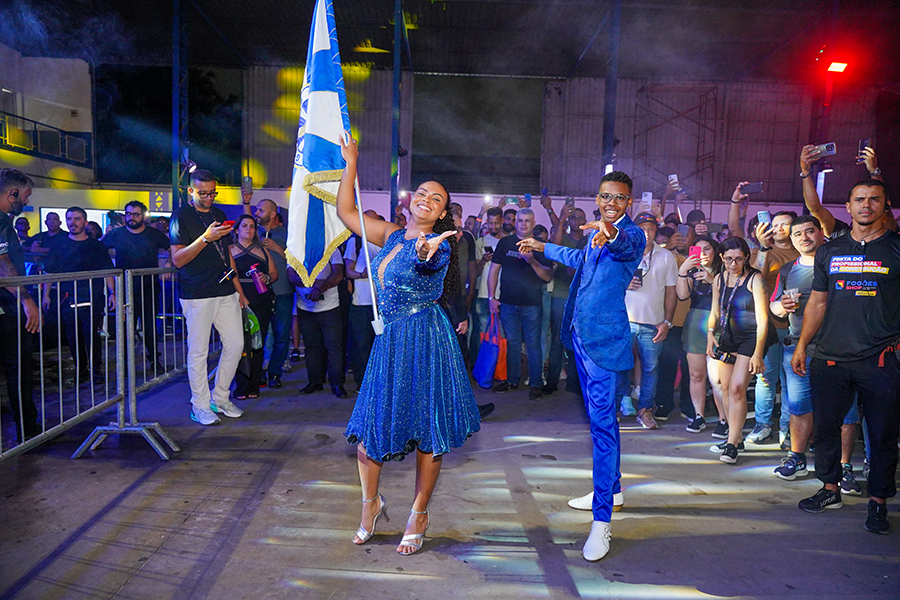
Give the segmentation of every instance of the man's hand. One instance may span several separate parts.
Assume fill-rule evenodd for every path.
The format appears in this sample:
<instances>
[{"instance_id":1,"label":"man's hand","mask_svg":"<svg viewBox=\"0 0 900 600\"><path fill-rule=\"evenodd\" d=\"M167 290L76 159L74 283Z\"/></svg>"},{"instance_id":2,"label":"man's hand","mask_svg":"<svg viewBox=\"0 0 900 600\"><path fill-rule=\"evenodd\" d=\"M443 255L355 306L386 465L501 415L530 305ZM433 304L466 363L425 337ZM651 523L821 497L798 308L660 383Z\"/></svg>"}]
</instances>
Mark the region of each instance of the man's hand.
<instances>
[{"instance_id":1,"label":"man's hand","mask_svg":"<svg viewBox=\"0 0 900 600\"><path fill-rule=\"evenodd\" d=\"M652 340L653 343L659 343L665 340L669 331L669 326L665 321L656 325L657 333Z\"/></svg>"},{"instance_id":2,"label":"man's hand","mask_svg":"<svg viewBox=\"0 0 900 600\"><path fill-rule=\"evenodd\" d=\"M40 330L41 322L41 313L33 299L29 296L26 296L22 302L23 309L26 319L25 328L30 333L35 333ZM24 294L24 291L20 293Z\"/></svg>"},{"instance_id":3,"label":"man's hand","mask_svg":"<svg viewBox=\"0 0 900 600\"><path fill-rule=\"evenodd\" d=\"M527 238L518 242L517 245L521 254L527 259L524 255L526 251L530 255L534 251L544 252L545 247L545 243L534 238Z\"/></svg>"},{"instance_id":4,"label":"man's hand","mask_svg":"<svg viewBox=\"0 0 900 600\"><path fill-rule=\"evenodd\" d=\"M478 260L480 261L482 267L492 261L493 253L494 252L485 251L482 256L482 258Z\"/></svg>"},{"instance_id":5,"label":"man's hand","mask_svg":"<svg viewBox=\"0 0 900 600\"><path fill-rule=\"evenodd\" d=\"M732 195L731 202L735 204L740 203L746 202L750 195L741 193L741 187L749 184L749 181L743 181L738 183Z\"/></svg>"},{"instance_id":6,"label":"man's hand","mask_svg":"<svg viewBox=\"0 0 900 600\"><path fill-rule=\"evenodd\" d=\"M221 224L215 221L206 230L203 235L209 242L214 242L231 233L233 229L232 227Z\"/></svg>"},{"instance_id":7,"label":"man's hand","mask_svg":"<svg viewBox=\"0 0 900 600\"><path fill-rule=\"evenodd\" d=\"M249 204L252 198L253 194L253 192L243 192L243 190L241 194L242 198L242 202L246 204Z\"/></svg>"},{"instance_id":8,"label":"man's hand","mask_svg":"<svg viewBox=\"0 0 900 600\"><path fill-rule=\"evenodd\" d=\"M109 291L107 297L107 306L109 310L113 310L116 306L116 296L114 291Z\"/></svg>"},{"instance_id":9,"label":"man's hand","mask_svg":"<svg viewBox=\"0 0 900 600\"><path fill-rule=\"evenodd\" d=\"M457 231L451 230L443 233L439 236L430 240L427 239L425 233L420 233L415 246L418 258L423 261L427 261L431 259L437 250L439 246L444 240L453 235L456 235Z\"/></svg>"},{"instance_id":10,"label":"man's hand","mask_svg":"<svg viewBox=\"0 0 900 600\"><path fill-rule=\"evenodd\" d=\"M357 141L351 136L349 130L341 136L341 154L348 166L356 166L359 153Z\"/></svg>"},{"instance_id":11,"label":"man's hand","mask_svg":"<svg viewBox=\"0 0 900 600\"><path fill-rule=\"evenodd\" d=\"M456 328L456 332L461 335L466 335L466 334L468 330L468 320L465 320L458 324Z\"/></svg>"},{"instance_id":12,"label":"man's hand","mask_svg":"<svg viewBox=\"0 0 900 600\"><path fill-rule=\"evenodd\" d=\"M596 248L608 242L610 238L614 237L617 230L615 226L602 220L595 220L581 226L580 229L584 230L593 229L599 232L593 236L591 241L592 245L592 248Z\"/></svg>"},{"instance_id":13,"label":"man's hand","mask_svg":"<svg viewBox=\"0 0 900 600\"><path fill-rule=\"evenodd\" d=\"M540 199L540 203L542 207L548 211L552 210L552 199L547 195L541 195Z\"/></svg>"},{"instance_id":14,"label":"man's hand","mask_svg":"<svg viewBox=\"0 0 900 600\"><path fill-rule=\"evenodd\" d=\"M45 311L49 311L50 310L51 302L49 295L43 295L41 305Z\"/></svg>"},{"instance_id":15,"label":"man's hand","mask_svg":"<svg viewBox=\"0 0 900 600\"><path fill-rule=\"evenodd\" d=\"M875 152L873 148L867 146L859 156L858 158L863 160L868 172L870 173L876 170L877 166L877 158Z\"/></svg>"},{"instance_id":16,"label":"man's hand","mask_svg":"<svg viewBox=\"0 0 900 600\"><path fill-rule=\"evenodd\" d=\"M787 294L783 294L781 298L781 304L786 313L794 313L799 306L799 293L796 299L792 297Z\"/></svg>"},{"instance_id":17,"label":"man's hand","mask_svg":"<svg viewBox=\"0 0 900 600\"><path fill-rule=\"evenodd\" d=\"M499 314L500 310L500 301L494 298L489 298L489 309L491 314Z\"/></svg>"},{"instance_id":18,"label":"man's hand","mask_svg":"<svg viewBox=\"0 0 900 600\"><path fill-rule=\"evenodd\" d=\"M811 171L811 165L815 162L819 160L820 151L813 145L807 145L802 148L800 158L800 170L804 175L808 175Z\"/></svg>"},{"instance_id":19,"label":"man's hand","mask_svg":"<svg viewBox=\"0 0 900 600\"><path fill-rule=\"evenodd\" d=\"M686 242L686 238L677 231L670 236L668 244L666 246L667 249L672 250L680 250L684 248Z\"/></svg>"},{"instance_id":20,"label":"man's hand","mask_svg":"<svg viewBox=\"0 0 900 600\"><path fill-rule=\"evenodd\" d=\"M771 224L763 222L758 222L756 229L756 235L761 247L766 248L772 248L772 241L774 237L774 233L772 229Z\"/></svg>"},{"instance_id":21,"label":"man's hand","mask_svg":"<svg viewBox=\"0 0 900 600\"><path fill-rule=\"evenodd\" d=\"M642 286L642 279L638 278L639 277L634 276L629 284L627 288L628 291L634 291L640 289Z\"/></svg>"},{"instance_id":22,"label":"man's hand","mask_svg":"<svg viewBox=\"0 0 900 600\"><path fill-rule=\"evenodd\" d=\"M806 362L807 356L805 347L798 344L791 359L791 366L794 373L801 377L806 377Z\"/></svg>"},{"instance_id":23,"label":"man's hand","mask_svg":"<svg viewBox=\"0 0 900 600\"><path fill-rule=\"evenodd\" d=\"M708 225L704 222L699 222L694 225L694 229L697 236L702 236L708 234Z\"/></svg>"}]
</instances>

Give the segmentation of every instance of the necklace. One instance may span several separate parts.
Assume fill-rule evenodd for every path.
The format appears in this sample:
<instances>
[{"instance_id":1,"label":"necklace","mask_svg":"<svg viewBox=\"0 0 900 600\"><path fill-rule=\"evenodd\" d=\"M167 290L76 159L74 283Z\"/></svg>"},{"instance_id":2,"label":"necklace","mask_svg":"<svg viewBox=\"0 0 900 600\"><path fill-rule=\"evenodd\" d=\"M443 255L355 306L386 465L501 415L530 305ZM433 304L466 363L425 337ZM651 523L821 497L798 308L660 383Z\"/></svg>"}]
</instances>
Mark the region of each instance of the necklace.
<instances>
[{"instance_id":1,"label":"necklace","mask_svg":"<svg viewBox=\"0 0 900 600\"><path fill-rule=\"evenodd\" d=\"M861 238L858 242L862 247L865 247L866 243L866 239L875 235L881 232L885 227L883 223L882 226L876 231L872 233L866 235Z\"/></svg>"}]
</instances>

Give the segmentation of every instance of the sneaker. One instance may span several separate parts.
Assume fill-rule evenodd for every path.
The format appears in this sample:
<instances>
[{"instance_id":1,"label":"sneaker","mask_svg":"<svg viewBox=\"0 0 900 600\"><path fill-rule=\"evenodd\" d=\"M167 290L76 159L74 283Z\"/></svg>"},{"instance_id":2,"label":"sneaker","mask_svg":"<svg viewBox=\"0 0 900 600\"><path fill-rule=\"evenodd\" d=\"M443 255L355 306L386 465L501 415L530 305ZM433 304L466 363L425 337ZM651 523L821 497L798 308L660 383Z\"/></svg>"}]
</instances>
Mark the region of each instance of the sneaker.
<instances>
[{"instance_id":1,"label":"sneaker","mask_svg":"<svg viewBox=\"0 0 900 600\"><path fill-rule=\"evenodd\" d=\"M718 444L712 445L709 450L714 453L721 454L725 449L729 442L725 441ZM736 447L738 452L745 452L745 447L744 442L740 442Z\"/></svg>"},{"instance_id":2,"label":"sneaker","mask_svg":"<svg viewBox=\"0 0 900 600\"><path fill-rule=\"evenodd\" d=\"M300 353L298 348L294 348L290 351L289 360L292 363L299 363L300 359Z\"/></svg>"},{"instance_id":3,"label":"sneaker","mask_svg":"<svg viewBox=\"0 0 900 600\"><path fill-rule=\"evenodd\" d=\"M706 428L706 423L703 417L698 416L690 422L691 423L685 427L686 431L693 433L699 433Z\"/></svg>"},{"instance_id":4,"label":"sneaker","mask_svg":"<svg viewBox=\"0 0 900 600\"><path fill-rule=\"evenodd\" d=\"M652 413L652 409L645 408L639 410L637 416L637 422L645 429L657 429L658 425L654 418Z\"/></svg>"},{"instance_id":5,"label":"sneaker","mask_svg":"<svg viewBox=\"0 0 900 600\"><path fill-rule=\"evenodd\" d=\"M190 414L190 418L194 421L206 426L218 424L220 423L220 419L212 410L194 407L193 407Z\"/></svg>"},{"instance_id":6,"label":"sneaker","mask_svg":"<svg viewBox=\"0 0 900 600\"><path fill-rule=\"evenodd\" d=\"M214 401L210 401L210 407L213 412L223 414L228 417L233 418L237 418L242 417L243 411L235 405L230 400L226 399L217 403Z\"/></svg>"},{"instance_id":7,"label":"sneaker","mask_svg":"<svg viewBox=\"0 0 900 600\"><path fill-rule=\"evenodd\" d=\"M842 507L841 496L840 491L832 491L823 486L816 494L799 502L798 507L803 510L810 513L820 513L828 509L837 509Z\"/></svg>"},{"instance_id":8,"label":"sneaker","mask_svg":"<svg viewBox=\"0 0 900 600\"><path fill-rule=\"evenodd\" d=\"M636 416L637 412L634 407L632 400L630 396L623 396L620 404L621 412L623 416Z\"/></svg>"},{"instance_id":9,"label":"sneaker","mask_svg":"<svg viewBox=\"0 0 900 600\"><path fill-rule=\"evenodd\" d=\"M770 426L763 423L757 423L749 435L745 438L747 442L754 444L760 444L771 438L772 434L772 429Z\"/></svg>"},{"instance_id":10,"label":"sneaker","mask_svg":"<svg viewBox=\"0 0 900 600\"><path fill-rule=\"evenodd\" d=\"M863 475L864 479L868 480L870 471L869 462L868 458L866 457L863 462Z\"/></svg>"},{"instance_id":11,"label":"sneaker","mask_svg":"<svg viewBox=\"0 0 900 600\"><path fill-rule=\"evenodd\" d=\"M737 462L738 450L736 446L727 442L722 453L719 458L720 461L728 463L733 464Z\"/></svg>"},{"instance_id":12,"label":"sneaker","mask_svg":"<svg viewBox=\"0 0 900 600\"><path fill-rule=\"evenodd\" d=\"M716 427L712 433L711 432L711 437L719 439L727 439L728 435L729 429L728 425L726 421L719 421Z\"/></svg>"},{"instance_id":13,"label":"sneaker","mask_svg":"<svg viewBox=\"0 0 900 600\"><path fill-rule=\"evenodd\" d=\"M640 387L639 385L632 388L631 395L630 395L632 399L636 401L640 399L640 395L641 385Z\"/></svg>"},{"instance_id":14,"label":"sneaker","mask_svg":"<svg viewBox=\"0 0 900 600\"><path fill-rule=\"evenodd\" d=\"M482 405L478 405L478 409L480 414L481 420L493 413L495 409L494 403L487 403Z\"/></svg>"},{"instance_id":15,"label":"sneaker","mask_svg":"<svg viewBox=\"0 0 900 600\"><path fill-rule=\"evenodd\" d=\"M507 382L501 382L501 383L493 387L492 391L495 393L504 393L508 391L514 391L518 389L518 384L514 385Z\"/></svg>"},{"instance_id":16,"label":"sneaker","mask_svg":"<svg viewBox=\"0 0 900 600\"><path fill-rule=\"evenodd\" d=\"M542 396L542 391L541 387L537 386L532 386L529 390L529 400L540 400Z\"/></svg>"},{"instance_id":17,"label":"sneaker","mask_svg":"<svg viewBox=\"0 0 900 600\"><path fill-rule=\"evenodd\" d=\"M791 452L787 457L783 459L780 466L774 469L774 474L780 478L789 481L793 481L799 476L806 476L809 474L805 455Z\"/></svg>"},{"instance_id":18,"label":"sneaker","mask_svg":"<svg viewBox=\"0 0 900 600\"><path fill-rule=\"evenodd\" d=\"M889 534L890 526L887 516L887 508L885 504L880 504L871 499L868 504L868 513L864 528L866 531L883 534Z\"/></svg>"},{"instance_id":19,"label":"sneaker","mask_svg":"<svg viewBox=\"0 0 900 600\"><path fill-rule=\"evenodd\" d=\"M578 510L588 511L592 510L592 503L594 494L592 490L591 492L582 497L570 499L567 503L569 507ZM624 496L622 492L613 494L613 512L620 512L624 504Z\"/></svg>"},{"instance_id":20,"label":"sneaker","mask_svg":"<svg viewBox=\"0 0 900 600\"><path fill-rule=\"evenodd\" d=\"M557 391L558 390L558 386L554 384L546 383L541 389L542 394L549 395Z\"/></svg>"},{"instance_id":21,"label":"sneaker","mask_svg":"<svg viewBox=\"0 0 900 600\"><path fill-rule=\"evenodd\" d=\"M861 495L861 489L853 474L853 469L851 464L842 464L843 475L840 484L842 494L857 496Z\"/></svg>"},{"instance_id":22,"label":"sneaker","mask_svg":"<svg viewBox=\"0 0 900 600\"><path fill-rule=\"evenodd\" d=\"M783 451L790 452L791 450L791 436L789 430L781 439L780 449Z\"/></svg>"},{"instance_id":23,"label":"sneaker","mask_svg":"<svg viewBox=\"0 0 900 600\"><path fill-rule=\"evenodd\" d=\"M654 418L658 421L664 421L662 422L668 421L671 411L667 411L659 408L657 408Z\"/></svg>"}]
</instances>

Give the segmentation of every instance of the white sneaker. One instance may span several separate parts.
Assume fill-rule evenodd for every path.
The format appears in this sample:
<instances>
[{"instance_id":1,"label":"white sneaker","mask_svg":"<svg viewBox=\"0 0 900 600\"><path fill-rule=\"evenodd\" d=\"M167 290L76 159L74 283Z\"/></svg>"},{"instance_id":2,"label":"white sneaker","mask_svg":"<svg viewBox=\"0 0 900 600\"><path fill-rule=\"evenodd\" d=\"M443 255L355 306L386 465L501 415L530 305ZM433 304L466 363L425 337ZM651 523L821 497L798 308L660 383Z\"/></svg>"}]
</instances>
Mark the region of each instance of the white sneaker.
<instances>
[{"instance_id":1,"label":"white sneaker","mask_svg":"<svg viewBox=\"0 0 900 600\"><path fill-rule=\"evenodd\" d=\"M212 410L194 407L191 410L190 418L194 421L206 426L213 425L220 423L220 419Z\"/></svg>"},{"instance_id":2,"label":"white sneaker","mask_svg":"<svg viewBox=\"0 0 900 600\"><path fill-rule=\"evenodd\" d=\"M639 384L638 386L634 386L634 387L631 392L631 398L635 400L636 401L640 399L640 395L641 387Z\"/></svg>"},{"instance_id":3,"label":"white sneaker","mask_svg":"<svg viewBox=\"0 0 900 600\"><path fill-rule=\"evenodd\" d=\"M213 412L223 414L228 417L233 418L240 418L244 412L230 401L227 399L217 403L211 400L210 407Z\"/></svg>"},{"instance_id":4,"label":"white sneaker","mask_svg":"<svg viewBox=\"0 0 900 600\"><path fill-rule=\"evenodd\" d=\"M590 534L583 548L583 557L589 561L597 561L601 559L608 553L611 539L611 526L609 522L593 521Z\"/></svg>"},{"instance_id":5,"label":"white sneaker","mask_svg":"<svg viewBox=\"0 0 900 600\"><path fill-rule=\"evenodd\" d=\"M578 510L583 510L588 511L592 510L593 494L595 493L591 492L586 495L578 498L570 499L567 504L571 508ZM612 510L616 512L620 511L624 504L624 496L622 492L613 494L613 506Z\"/></svg>"}]
</instances>

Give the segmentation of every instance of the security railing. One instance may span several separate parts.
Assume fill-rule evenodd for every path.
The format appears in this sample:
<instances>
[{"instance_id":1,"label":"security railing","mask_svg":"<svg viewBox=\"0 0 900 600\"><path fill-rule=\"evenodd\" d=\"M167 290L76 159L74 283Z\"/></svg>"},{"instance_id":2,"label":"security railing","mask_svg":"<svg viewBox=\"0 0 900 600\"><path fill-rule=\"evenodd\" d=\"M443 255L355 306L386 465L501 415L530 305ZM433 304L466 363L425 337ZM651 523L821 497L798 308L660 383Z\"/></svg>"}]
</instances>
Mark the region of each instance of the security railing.
<instances>
[{"instance_id":1,"label":"security railing","mask_svg":"<svg viewBox=\"0 0 900 600\"><path fill-rule=\"evenodd\" d=\"M173 268L122 270L117 270L33 276L0 279L0 287L14 287L21 293L35 293L39 303L46 296L40 334L36 335L39 385L33 386L40 396L36 429L25 422L27 394L10 394L15 422L11 428L21 443L14 446L10 443L9 418L0 430L0 460L21 454L106 409L116 405L116 421L95 428L72 456L79 459L88 449L96 450L110 434L140 434L165 461L170 458L168 450L178 451L179 447L156 422L141 422L138 413L138 395L187 371L187 344L186 325L178 300L177 270ZM30 335L23 328L25 315L20 302L15 309L16 329L15 352L19 359L14 374L21 383L23 371L32 362ZM221 340L213 332L210 342L210 357L214 358L221 350ZM115 356L115 386L110 385L109 358ZM70 360L63 353L64 341L77 347ZM11 351L10 340L0 339L0 350ZM89 353L81 350L85 338L90 338ZM114 282L115 302L110 302L110 286ZM97 359L98 346L103 358ZM85 387L85 380L93 384Z\"/></svg>"},{"instance_id":2,"label":"security railing","mask_svg":"<svg viewBox=\"0 0 900 600\"><path fill-rule=\"evenodd\" d=\"M92 135L88 133L70 132L6 112L0 111L0 146L19 152L69 163L87 168L92 168Z\"/></svg>"}]
</instances>

